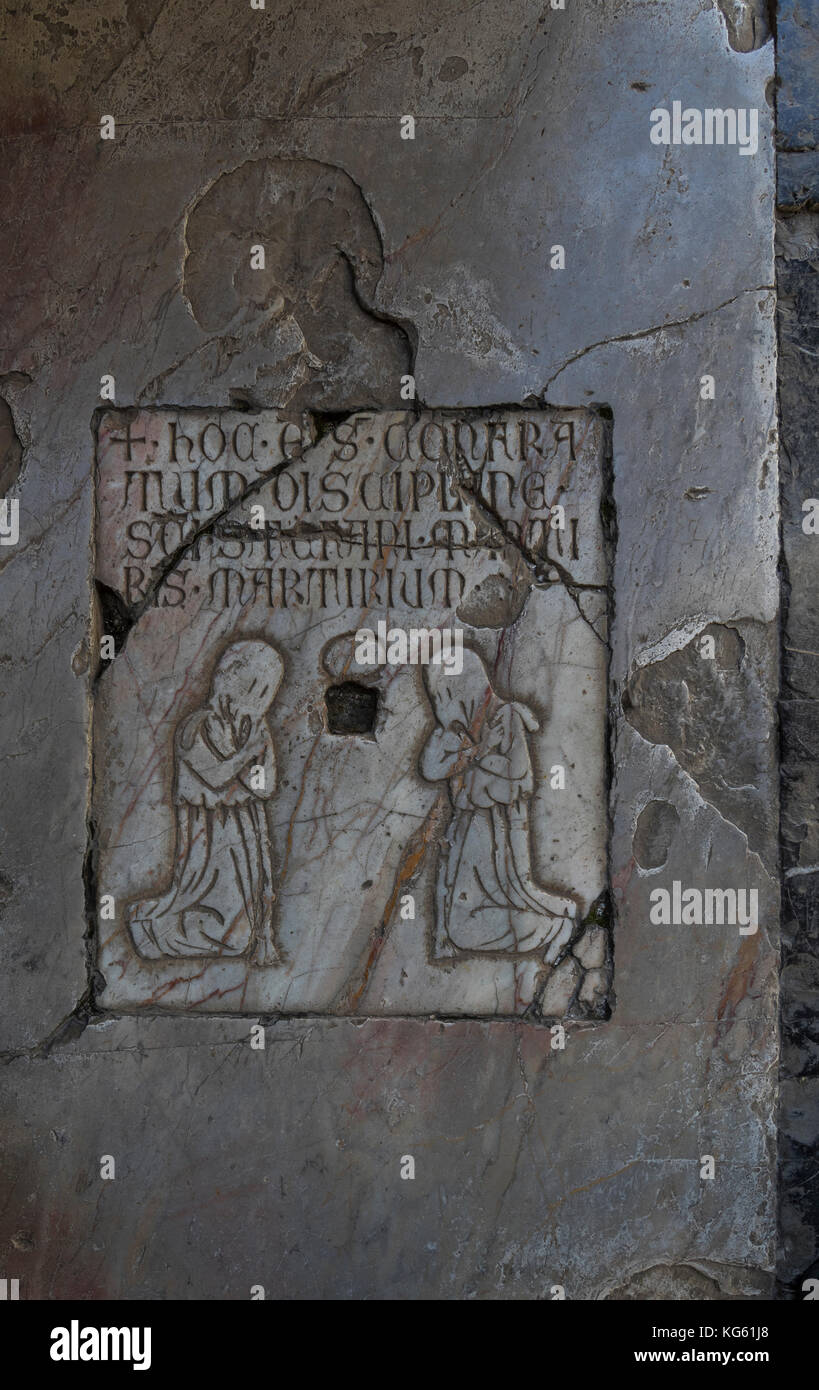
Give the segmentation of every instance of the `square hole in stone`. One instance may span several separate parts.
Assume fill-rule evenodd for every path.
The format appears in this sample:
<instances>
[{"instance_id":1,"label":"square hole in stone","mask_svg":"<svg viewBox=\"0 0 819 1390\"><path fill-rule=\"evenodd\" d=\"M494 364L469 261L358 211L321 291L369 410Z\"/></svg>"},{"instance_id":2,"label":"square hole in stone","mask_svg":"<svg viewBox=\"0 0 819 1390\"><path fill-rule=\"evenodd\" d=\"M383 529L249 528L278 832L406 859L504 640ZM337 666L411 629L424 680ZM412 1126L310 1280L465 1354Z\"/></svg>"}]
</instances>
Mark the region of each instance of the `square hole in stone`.
<instances>
[{"instance_id":1,"label":"square hole in stone","mask_svg":"<svg viewBox=\"0 0 819 1390\"><path fill-rule=\"evenodd\" d=\"M346 682L329 687L326 693L327 728L330 733L341 735L372 735L375 725L378 701L378 692L355 682Z\"/></svg>"}]
</instances>

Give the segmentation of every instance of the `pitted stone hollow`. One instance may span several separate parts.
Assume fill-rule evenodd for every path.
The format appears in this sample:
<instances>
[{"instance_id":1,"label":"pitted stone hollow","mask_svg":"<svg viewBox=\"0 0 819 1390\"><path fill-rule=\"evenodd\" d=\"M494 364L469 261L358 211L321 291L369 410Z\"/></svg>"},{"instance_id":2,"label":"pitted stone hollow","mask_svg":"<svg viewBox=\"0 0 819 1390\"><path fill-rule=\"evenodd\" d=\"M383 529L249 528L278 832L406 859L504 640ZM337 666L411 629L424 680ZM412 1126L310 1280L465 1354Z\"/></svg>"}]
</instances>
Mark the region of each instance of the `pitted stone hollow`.
<instances>
[{"instance_id":1,"label":"pitted stone hollow","mask_svg":"<svg viewBox=\"0 0 819 1390\"><path fill-rule=\"evenodd\" d=\"M716 0L725 23L728 37L731 46L736 52L747 53L763 47L772 37L772 27L771 16L773 9L774 0Z\"/></svg>"},{"instance_id":2,"label":"pitted stone hollow","mask_svg":"<svg viewBox=\"0 0 819 1390\"><path fill-rule=\"evenodd\" d=\"M484 581L478 582L458 607L458 616L462 621L475 627L504 628L515 622L523 609L531 586L531 573L522 565L517 574L508 577L502 573L488 575Z\"/></svg>"},{"instance_id":3,"label":"pitted stone hollow","mask_svg":"<svg viewBox=\"0 0 819 1390\"><path fill-rule=\"evenodd\" d=\"M633 840L633 851L635 859L641 868L651 870L661 867L667 860L669 848L679 824L679 814L674 806L669 802L660 800L652 800L643 807L637 819Z\"/></svg>"},{"instance_id":4,"label":"pitted stone hollow","mask_svg":"<svg viewBox=\"0 0 819 1390\"><path fill-rule=\"evenodd\" d=\"M631 1273L623 1282L607 1292L606 1298L619 1301L734 1301L747 1299L771 1298L773 1277L770 1271L738 1266L726 1266L708 1273L692 1265L682 1264L659 1264Z\"/></svg>"},{"instance_id":5,"label":"pitted stone hollow","mask_svg":"<svg viewBox=\"0 0 819 1390\"><path fill-rule=\"evenodd\" d=\"M678 651L634 671L621 698L625 717L643 738L669 747L682 768L694 779L704 799L712 803L722 816L745 834L752 850L761 851L769 807L765 791L772 755L771 743L759 739L757 731L766 725L767 713L759 659L751 659L745 639L737 626L710 624Z\"/></svg>"}]
</instances>

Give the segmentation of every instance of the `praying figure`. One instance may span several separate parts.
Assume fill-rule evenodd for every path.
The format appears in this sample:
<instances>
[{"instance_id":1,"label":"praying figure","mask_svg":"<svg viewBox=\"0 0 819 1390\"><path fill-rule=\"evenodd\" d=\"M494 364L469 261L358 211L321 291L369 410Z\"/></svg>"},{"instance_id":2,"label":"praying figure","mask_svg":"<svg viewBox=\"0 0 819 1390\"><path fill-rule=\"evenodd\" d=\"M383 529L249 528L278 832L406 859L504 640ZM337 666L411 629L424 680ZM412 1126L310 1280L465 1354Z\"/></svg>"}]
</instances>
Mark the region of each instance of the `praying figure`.
<instances>
[{"instance_id":1,"label":"praying figure","mask_svg":"<svg viewBox=\"0 0 819 1390\"><path fill-rule=\"evenodd\" d=\"M163 895L130 903L125 915L137 953L143 958L247 956L255 965L272 965L279 960L273 929L274 879L266 805L276 788L276 761L266 716L282 680L283 662L274 648L265 641L240 640L225 648L216 664L207 701L179 723L174 740L174 804L176 816L176 845L172 881Z\"/></svg>"},{"instance_id":2,"label":"praying figure","mask_svg":"<svg viewBox=\"0 0 819 1390\"><path fill-rule=\"evenodd\" d=\"M544 961L554 964L573 935L578 905L571 898L554 895L534 881L530 859L529 801L533 792L533 773L527 737L539 724L527 706L497 696L479 654L466 648L462 674L456 675L439 666L424 667L424 680L437 722L420 755L420 774L430 782L446 780L453 811L440 848L436 884L436 958L463 952L543 953Z\"/></svg>"}]
</instances>

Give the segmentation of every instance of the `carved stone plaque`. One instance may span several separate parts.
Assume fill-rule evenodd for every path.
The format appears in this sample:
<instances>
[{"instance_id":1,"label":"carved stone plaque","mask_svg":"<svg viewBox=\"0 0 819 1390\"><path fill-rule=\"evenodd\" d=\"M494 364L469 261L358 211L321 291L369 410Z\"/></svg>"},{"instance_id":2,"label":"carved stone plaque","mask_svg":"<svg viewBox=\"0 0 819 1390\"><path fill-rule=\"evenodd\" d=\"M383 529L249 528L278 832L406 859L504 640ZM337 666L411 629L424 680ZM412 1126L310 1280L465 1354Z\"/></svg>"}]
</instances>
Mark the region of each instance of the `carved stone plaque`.
<instances>
[{"instance_id":1,"label":"carved stone plaque","mask_svg":"<svg viewBox=\"0 0 819 1390\"><path fill-rule=\"evenodd\" d=\"M94 715L94 880L100 908L98 951L105 1006L301 1014L605 1017L609 1008L612 960L607 901L607 632L612 536L607 484L608 421L592 410L504 410L358 414L339 418L218 410L108 411L98 418L96 559L103 666L97 679Z\"/></svg>"}]
</instances>

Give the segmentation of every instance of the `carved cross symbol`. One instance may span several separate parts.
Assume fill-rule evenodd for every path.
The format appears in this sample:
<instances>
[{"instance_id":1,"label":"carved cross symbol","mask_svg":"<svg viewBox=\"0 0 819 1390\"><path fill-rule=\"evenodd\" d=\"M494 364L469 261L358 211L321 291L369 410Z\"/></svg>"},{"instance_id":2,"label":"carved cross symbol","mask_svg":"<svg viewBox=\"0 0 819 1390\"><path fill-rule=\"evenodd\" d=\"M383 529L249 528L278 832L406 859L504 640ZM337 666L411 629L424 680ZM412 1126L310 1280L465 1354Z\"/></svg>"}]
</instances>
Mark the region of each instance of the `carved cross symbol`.
<instances>
[{"instance_id":1,"label":"carved cross symbol","mask_svg":"<svg viewBox=\"0 0 819 1390\"><path fill-rule=\"evenodd\" d=\"M124 436L110 436L110 443L121 443L125 444L125 457L127 461L132 461L132 444L146 442L145 436L139 437L132 437L131 430L131 421L129 417L126 423Z\"/></svg>"}]
</instances>

